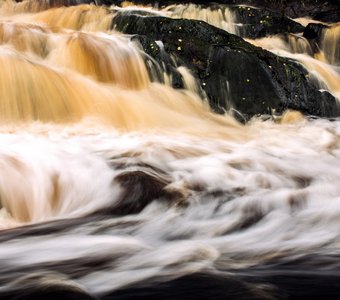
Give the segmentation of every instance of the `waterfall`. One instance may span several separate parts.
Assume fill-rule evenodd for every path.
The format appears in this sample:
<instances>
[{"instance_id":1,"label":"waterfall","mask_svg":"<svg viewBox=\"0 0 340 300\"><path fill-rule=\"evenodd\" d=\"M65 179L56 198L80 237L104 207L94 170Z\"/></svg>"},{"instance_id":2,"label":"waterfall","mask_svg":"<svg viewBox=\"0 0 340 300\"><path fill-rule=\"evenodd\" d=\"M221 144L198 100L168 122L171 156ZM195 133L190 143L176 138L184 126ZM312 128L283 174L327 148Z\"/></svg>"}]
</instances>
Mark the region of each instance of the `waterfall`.
<instances>
[{"instance_id":1,"label":"waterfall","mask_svg":"<svg viewBox=\"0 0 340 300\"><path fill-rule=\"evenodd\" d=\"M339 46L339 23L317 23L323 26L317 39L308 38L303 32L278 32L259 37L246 36L236 5L194 3L145 5L146 1L126 2L62 0L24 1L0 0L0 299L174 299L338 299L340 294L339 277L340 233L340 119L336 111L333 118L321 117L323 107L337 107L340 99ZM231 83L232 79L257 96L256 100L266 109L266 113L256 111L247 118L242 110L252 105ZM117 25L122 18L137 20L137 30L151 21L160 26L127 34ZM215 33L211 38L183 36L183 26L169 26L180 21L189 26L192 36L202 31ZM299 99L284 99L296 91L318 100L298 103ZM253 18L255 8L242 5L242 9ZM307 112L310 107L321 113L316 115ZM315 20L300 19L305 26ZM232 104L241 102L239 112Z\"/></svg>"},{"instance_id":2,"label":"waterfall","mask_svg":"<svg viewBox=\"0 0 340 300\"><path fill-rule=\"evenodd\" d=\"M340 41L340 24L338 23L333 26L332 26L328 29L325 30L323 38L322 47L323 50L325 54L327 61L332 64L339 66L340 60L340 53L338 45L339 45Z\"/></svg>"},{"instance_id":3,"label":"waterfall","mask_svg":"<svg viewBox=\"0 0 340 300\"><path fill-rule=\"evenodd\" d=\"M182 5L176 5L167 7L164 11L168 13L172 18L182 18L199 20L204 21L215 26L237 35L238 31L235 15L228 7L206 7L198 5L192 4L184 4Z\"/></svg>"}]
</instances>

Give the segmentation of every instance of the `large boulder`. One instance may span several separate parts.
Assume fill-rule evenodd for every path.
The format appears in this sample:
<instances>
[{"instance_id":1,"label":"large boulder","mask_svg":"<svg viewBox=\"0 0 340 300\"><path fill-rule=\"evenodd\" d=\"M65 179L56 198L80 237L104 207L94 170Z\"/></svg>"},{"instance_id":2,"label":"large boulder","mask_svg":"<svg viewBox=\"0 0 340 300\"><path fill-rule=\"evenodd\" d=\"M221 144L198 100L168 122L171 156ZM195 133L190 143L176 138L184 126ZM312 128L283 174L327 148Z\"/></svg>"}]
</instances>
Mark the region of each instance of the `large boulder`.
<instances>
[{"instance_id":1,"label":"large boulder","mask_svg":"<svg viewBox=\"0 0 340 300\"><path fill-rule=\"evenodd\" d=\"M274 111L280 113L287 109L298 110L306 114L327 117L333 117L339 114L335 98L327 92L320 92L308 79L308 72L296 62L285 58L279 57L267 51L249 44L239 37L226 32L201 21L178 19L171 19L163 17L148 17L131 14L129 15L117 15L113 21L113 27L123 33L135 35L135 39L139 40L145 52L154 60L158 61L160 66L165 65L165 68L174 69L179 66L186 66L198 81L212 108L218 112L233 109L241 113L247 119L258 114L270 114ZM181 88L181 84L176 83L175 87Z\"/></svg>"}]
</instances>

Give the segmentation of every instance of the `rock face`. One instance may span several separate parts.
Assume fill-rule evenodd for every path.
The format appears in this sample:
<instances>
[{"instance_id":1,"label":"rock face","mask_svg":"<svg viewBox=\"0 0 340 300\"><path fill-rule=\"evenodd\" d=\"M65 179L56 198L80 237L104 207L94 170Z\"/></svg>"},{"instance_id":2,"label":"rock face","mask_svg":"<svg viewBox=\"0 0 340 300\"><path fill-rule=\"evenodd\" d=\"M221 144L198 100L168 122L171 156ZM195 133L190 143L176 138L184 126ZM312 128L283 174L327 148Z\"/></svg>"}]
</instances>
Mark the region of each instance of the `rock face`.
<instances>
[{"instance_id":1,"label":"rock face","mask_svg":"<svg viewBox=\"0 0 340 300\"><path fill-rule=\"evenodd\" d=\"M230 8L236 15L237 22L244 24L241 28L241 36L254 39L276 34L285 33L299 33L303 32L304 28L302 25L296 22L291 19L284 16L278 12L273 11L263 8L262 9L244 6L230 6Z\"/></svg>"},{"instance_id":2,"label":"rock face","mask_svg":"<svg viewBox=\"0 0 340 300\"><path fill-rule=\"evenodd\" d=\"M323 32L324 30L329 28L329 26L317 23L309 23L304 30L303 35L303 36L309 40L316 40L317 43L320 43L322 38Z\"/></svg>"},{"instance_id":3,"label":"rock face","mask_svg":"<svg viewBox=\"0 0 340 300\"><path fill-rule=\"evenodd\" d=\"M242 114L246 120L257 114L270 114L274 111L279 113L287 109L298 110L306 114L327 117L338 116L338 110L335 98L326 92L321 92L308 81L307 71L294 61L280 57L246 42L241 38L214 27L204 22L199 21L158 17L148 17L131 14L129 15L119 15L112 21L115 29L127 34L132 34L141 44L147 54L170 72L174 76L173 86L179 89L183 86L180 75L175 72L177 66L186 66L197 79L213 110L220 112L233 108Z\"/></svg>"},{"instance_id":4,"label":"rock face","mask_svg":"<svg viewBox=\"0 0 340 300\"><path fill-rule=\"evenodd\" d=\"M244 4L251 5L256 7L268 9L274 11L291 18L305 17L309 17L316 20L327 22L336 22L340 21L340 6L338 0L330 0L326 1L320 0L303 0L299 1L293 0L219 0L216 1L219 2L229 4Z\"/></svg>"},{"instance_id":5,"label":"rock face","mask_svg":"<svg viewBox=\"0 0 340 300\"><path fill-rule=\"evenodd\" d=\"M283 33L302 33L304 29L302 25L287 17L278 12L263 8L257 8L244 5L234 5L216 4L183 5L181 5L183 11L186 11L185 6L189 12L196 8L198 12L208 8L209 13L207 13L206 19L200 19L204 14L197 13L198 19L205 21L210 19L209 23L216 26L211 20L216 19L224 15L228 15L228 12L233 12L234 19L231 21L237 23L236 30L240 36L253 39L265 37L265 36ZM217 26L223 29L223 26ZM169 11L173 11L170 7ZM176 11L175 7L172 9ZM195 17L191 18L195 20ZM239 24L243 24L240 27Z\"/></svg>"},{"instance_id":6,"label":"rock face","mask_svg":"<svg viewBox=\"0 0 340 300\"><path fill-rule=\"evenodd\" d=\"M295 0L214 0L210 1L202 0L191 0L190 3L206 5L210 3L215 3L231 5L248 5L270 10L291 18L304 17L309 17L313 19L325 22L340 22L340 9L339 0L330 0L326 1L320 0L303 0L299 1ZM167 0L163 1L153 0L133 0L132 2L139 4L151 4L160 6L164 6L172 4L181 4L189 2L178 0ZM109 5L113 4L118 5L125 1L123 0L97 0L97 4L102 4Z\"/></svg>"}]
</instances>

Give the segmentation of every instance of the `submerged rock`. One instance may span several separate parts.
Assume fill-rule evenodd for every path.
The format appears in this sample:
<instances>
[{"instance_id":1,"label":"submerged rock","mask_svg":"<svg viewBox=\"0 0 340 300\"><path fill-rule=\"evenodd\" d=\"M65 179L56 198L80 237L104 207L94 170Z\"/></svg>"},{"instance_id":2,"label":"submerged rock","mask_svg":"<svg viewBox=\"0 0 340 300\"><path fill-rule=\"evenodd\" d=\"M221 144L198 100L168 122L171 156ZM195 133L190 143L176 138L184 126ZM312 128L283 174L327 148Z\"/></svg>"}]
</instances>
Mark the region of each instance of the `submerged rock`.
<instances>
[{"instance_id":1,"label":"submerged rock","mask_svg":"<svg viewBox=\"0 0 340 300\"><path fill-rule=\"evenodd\" d=\"M188 300L192 299L209 300L223 300L227 299L232 300L270 300L277 299L275 288L271 286L262 286L249 283L233 276L224 276L200 272L190 274L166 281L162 280L155 280L154 284L151 279L138 285L128 286L122 289L110 293L101 298L104 300L131 300L129 299L140 300L160 299L167 300Z\"/></svg>"},{"instance_id":2,"label":"submerged rock","mask_svg":"<svg viewBox=\"0 0 340 300\"><path fill-rule=\"evenodd\" d=\"M135 35L148 55L166 69L175 69L179 66L186 66L198 81L212 108L218 112L233 109L241 113L247 119L258 114L270 114L274 112L280 113L287 109L299 110L305 114L327 117L338 116L338 110L335 98L327 92L320 92L308 79L308 73L301 65L289 59L279 57L267 51L249 44L239 37L226 32L201 21L178 19L171 19L163 17L145 17L131 14L127 16L119 15L112 21L115 29L127 34ZM181 84L176 83L175 87L182 88Z\"/></svg>"},{"instance_id":3,"label":"submerged rock","mask_svg":"<svg viewBox=\"0 0 340 300\"><path fill-rule=\"evenodd\" d=\"M100 213L112 214L117 216L120 215L136 214L141 212L145 207L155 200L161 201L165 201L166 203L173 204L181 202L183 196L179 191L175 190L167 189L168 181L164 178L149 174L147 172L136 170L138 171L127 171L122 173L115 178L115 182L119 184L123 190L119 200L115 202L113 206L105 209L99 212Z\"/></svg>"},{"instance_id":4,"label":"submerged rock","mask_svg":"<svg viewBox=\"0 0 340 300\"><path fill-rule=\"evenodd\" d=\"M32 272L32 274L20 276L22 274L18 274L19 278L6 285L6 288L2 288L0 292L0 299L13 300L42 300L46 299L55 300L59 299L68 300L80 299L85 300L96 300L97 298L90 295L74 282L66 278L63 274L51 272L44 272L36 274Z\"/></svg>"}]
</instances>

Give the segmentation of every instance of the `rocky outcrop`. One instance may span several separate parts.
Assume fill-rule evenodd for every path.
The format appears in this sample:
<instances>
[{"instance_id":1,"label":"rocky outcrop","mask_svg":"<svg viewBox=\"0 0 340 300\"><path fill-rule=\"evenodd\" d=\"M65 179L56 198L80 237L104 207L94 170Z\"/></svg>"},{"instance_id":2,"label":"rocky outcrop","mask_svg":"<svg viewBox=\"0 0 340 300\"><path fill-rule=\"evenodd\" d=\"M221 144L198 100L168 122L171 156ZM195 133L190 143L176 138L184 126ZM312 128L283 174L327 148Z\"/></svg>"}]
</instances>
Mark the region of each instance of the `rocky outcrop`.
<instances>
[{"instance_id":1,"label":"rocky outcrop","mask_svg":"<svg viewBox=\"0 0 340 300\"><path fill-rule=\"evenodd\" d=\"M327 29L329 29L329 26L318 23L309 23L305 28L303 33L303 37L307 39L313 51L313 54L318 53L319 53L322 47L324 32Z\"/></svg>"},{"instance_id":2,"label":"rocky outcrop","mask_svg":"<svg viewBox=\"0 0 340 300\"><path fill-rule=\"evenodd\" d=\"M340 21L340 9L338 0L330 0L326 1L316 0L304 0L300 1L294 0L214 0L210 1L200 0L190 0L189 2L178 0L167 0L163 1L155 0L132 0L131 2L144 5L149 4L159 7L175 4L194 3L204 5L209 5L212 3L231 5L245 5L254 6L263 9L278 13L282 16L293 18L302 17L309 17L316 20L335 23ZM48 7L59 6L64 6L93 3L97 5L120 5L127 0L50 0L45 2L50 6ZM23 0L16 0L17 2L21 2Z\"/></svg>"},{"instance_id":3,"label":"rocky outcrop","mask_svg":"<svg viewBox=\"0 0 340 300\"><path fill-rule=\"evenodd\" d=\"M144 17L133 14L129 15L118 15L112 23L115 29L125 33L135 35L135 39L139 40L144 50L152 59L157 61L166 68L175 70L177 66L181 65L189 68L198 81L211 106L215 111L219 112L233 108L238 111L247 119L257 114L270 114L274 111L279 113L287 109L296 109L306 114L327 117L332 117L338 115L336 100L328 92L321 92L308 81L308 73L304 68L294 61L280 57L246 42L241 38L214 27L204 22L199 21L158 17ZM177 82L173 85L180 88L181 84Z\"/></svg>"},{"instance_id":4,"label":"rocky outcrop","mask_svg":"<svg viewBox=\"0 0 340 300\"><path fill-rule=\"evenodd\" d=\"M253 39L265 37L265 36L283 33L302 33L304 29L302 25L287 17L278 12L264 8L257 8L244 5L229 5L214 3L204 3L196 5L190 5L184 2L180 6L183 13L187 12L187 16L191 19L197 19L206 21L211 24L224 29L223 25L219 26L217 25L218 21L211 23L207 20L211 21L219 18L216 16L221 16L226 15L225 11L227 10L233 12L234 18L232 22L238 23L236 30L240 36ZM137 12L140 15L150 14L150 12L141 10ZM177 9L173 7L168 9L168 13ZM197 16L193 16L193 10L197 10ZM181 16L181 13L176 12L175 17ZM207 14L206 19L202 18L205 13ZM230 21L228 20L221 20L221 23ZM204 14L199 12L205 10ZM124 12L129 14L129 11ZM121 10L120 13L124 13Z\"/></svg>"},{"instance_id":5,"label":"rocky outcrop","mask_svg":"<svg viewBox=\"0 0 340 300\"><path fill-rule=\"evenodd\" d=\"M309 17L313 19L325 22L340 22L340 8L338 0L330 0L326 1L318 0L304 0L300 1L294 0L215 0L211 1L201 0L191 0L190 3L193 3L205 5L209 5L209 3L215 3L231 5L248 5L270 10L291 18L304 17ZM135 0L131 1L137 4L151 4L159 6L164 6L172 4L183 4L184 2L180 0L167 0L163 1L155 0ZM97 3L108 5L114 4L119 5L126 0L97 0Z\"/></svg>"},{"instance_id":6,"label":"rocky outcrop","mask_svg":"<svg viewBox=\"0 0 340 300\"><path fill-rule=\"evenodd\" d=\"M336 22L340 21L340 9L338 0L330 0L326 1L318 0L303 0L299 1L293 0L217 0L217 2L232 4L245 4L255 6L255 7L267 9L280 13L280 14L291 18L306 17L325 22Z\"/></svg>"},{"instance_id":7,"label":"rocky outcrop","mask_svg":"<svg viewBox=\"0 0 340 300\"><path fill-rule=\"evenodd\" d=\"M262 8L262 9L251 7L245 6L230 6L230 9L234 12L236 16L237 22L243 24L240 28L240 32L241 36L254 39L264 37L269 35L273 35L283 33L300 33L304 31L304 27L300 24L288 18L277 12Z\"/></svg>"},{"instance_id":8,"label":"rocky outcrop","mask_svg":"<svg viewBox=\"0 0 340 300\"><path fill-rule=\"evenodd\" d=\"M314 40L318 43L321 43L322 38L324 30L329 28L330 27L319 23L309 23L304 30L303 35L303 36L309 40Z\"/></svg>"}]
</instances>

